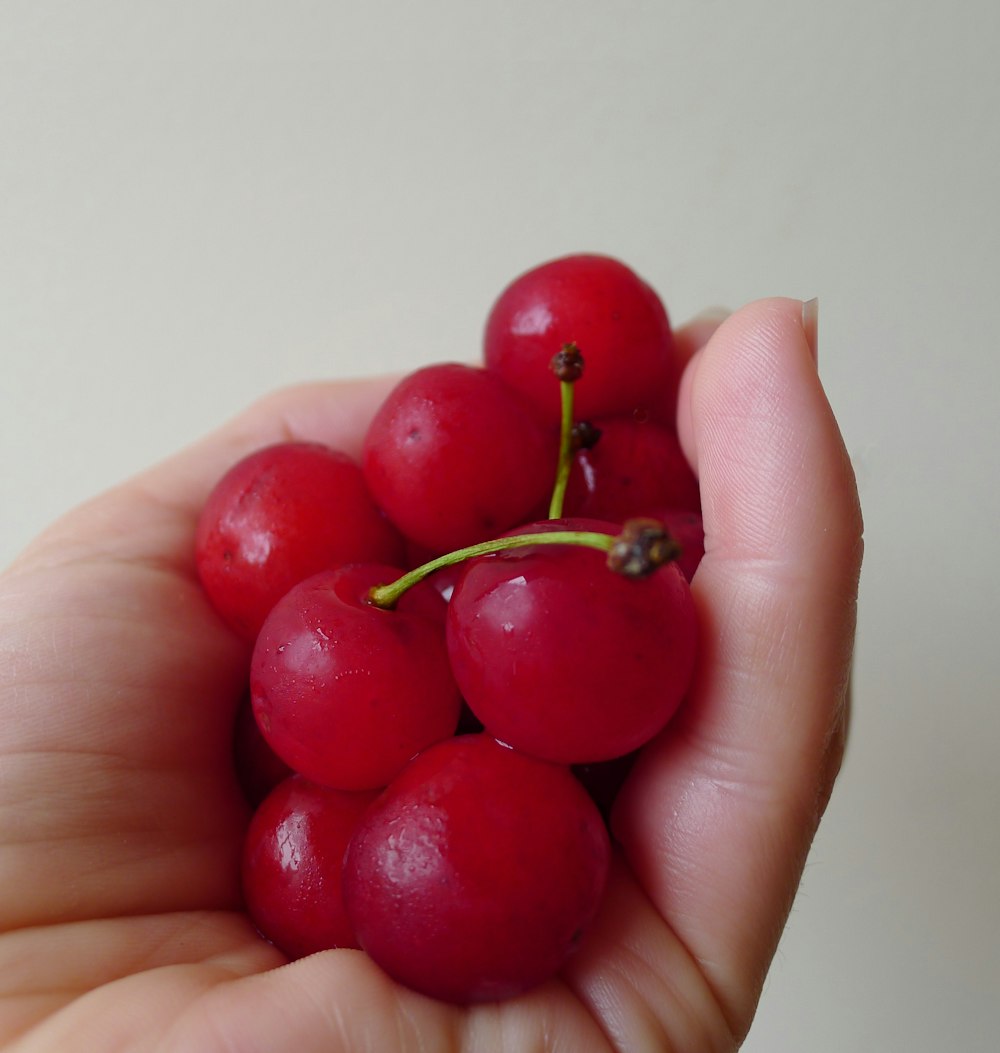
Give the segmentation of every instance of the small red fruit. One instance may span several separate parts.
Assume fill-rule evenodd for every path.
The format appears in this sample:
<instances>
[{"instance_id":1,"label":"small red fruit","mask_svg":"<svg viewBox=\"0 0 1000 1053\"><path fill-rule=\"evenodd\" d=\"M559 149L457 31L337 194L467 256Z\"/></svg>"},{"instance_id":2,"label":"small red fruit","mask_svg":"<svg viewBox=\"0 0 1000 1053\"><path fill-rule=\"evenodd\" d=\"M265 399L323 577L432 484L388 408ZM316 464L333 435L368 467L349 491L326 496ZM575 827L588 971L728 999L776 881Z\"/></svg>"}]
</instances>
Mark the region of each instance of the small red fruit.
<instances>
[{"instance_id":1,"label":"small red fruit","mask_svg":"<svg viewBox=\"0 0 1000 1053\"><path fill-rule=\"evenodd\" d=\"M493 736L523 752L558 763L583 764L619 757L641 746L661 730L680 705L693 673L697 636L696 613L687 581L672 562L637 581L609 570L604 553L576 545L535 545L470 560L455 586L447 614L448 651L455 679L468 705ZM516 531L553 530L557 520ZM606 533L616 534L618 527L606 526Z\"/></svg>"},{"instance_id":2,"label":"small red fruit","mask_svg":"<svg viewBox=\"0 0 1000 1053\"><path fill-rule=\"evenodd\" d=\"M522 274L503 291L491 309L485 329L484 362L531 402L543 419L556 425L560 418L560 395L548 369L553 355L564 344L575 343L587 361L583 377L576 386L576 413L581 419L669 407L671 426L678 378L673 351L673 337L667 313L656 292L625 264L607 256L579 253L551 261Z\"/></svg>"},{"instance_id":3,"label":"small red fruit","mask_svg":"<svg viewBox=\"0 0 1000 1053\"><path fill-rule=\"evenodd\" d=\"M496 376L480 368L457 364L442 364L421 369L403 379L382 404L370 426L364 445L363 465L366 480L378 504L407 538L436 555L497 536L543 506L555 478L557 442L539 423L523 399Z\"/></svg>"},{"instance_id":4,"label":"small red fruit","mask_svg":"<svg viewBox=\"0 0 1000 1053\"><path fill-rule=\"evenodd\" d=\"M243 890L248 912L263 935L293 959L325 949L358 946L344 907L341 879L344 855L350 838L375 793L349 793L322 787L296 774L278 784L257 809L251 821L244 845L242 865Z\"/></svg>"},{"instance_id":5,"label":"small red fruit","mask_svg":"<svg viewBox=\"0 0 1000 1053\"><path fill-rule=\"evenodd\" d=\"M361 946L391 977L431 997L461 1004L510 998L554 976L577 946L597 910L606 880L611 850L606 830L597 808L568 769L527 758L484 735L470 735L438 744L415 758L369 809L350 842L343 872L346 908Z\"/></svg>"},{"instance_id":6,"label":"small red fruit","mask_svg":"<svg viewBox=\"0 0 1000 1053\"><path fill-rule=\"evenodd\" d=\"M356 565L322 573L297 585L275 606L261 630L251 660L251 696L256 719L269 745L291 768L322 784L351 791L384 787L418 751L454 733L459 718L460 698L448 664L441 613L443 598L425 582L408 591L395 610L384 610L367 601L371 587L393 581L404 572L378 565Z\"/></svg>"},{"instance_id":7,"label":"small red fruit","mask_svg":"<svg viewBox=\"0 0 1000 1053\"><path fill-rule=\"evenodd\" d=\"M564 515L601 519L617 523L633 517L651 515L654 509L668 507L696 511L700 509L699 484L685 457L675 433L652 421L638 421L629 417L605 417L591 422L599 436L593 444L576 452L570 474L564 508Z\"/></svg>"},{"instance_id":8,"label":"small red fruit","mask_svg":"<svg viewBox=\"0 0 1000 1053\"><path fill-rule=\"evenodd\" d=\"M402 540L369 496L360 468L347 455L315 443L290 442L266 447L241 460L224 475L210 495L199 519L196 536L196 562L201 583L214 606L233 629L252 641L273 605L294 585L319 571L348 562L398 563L402 558Z\"/></svg>"}]
</instances>

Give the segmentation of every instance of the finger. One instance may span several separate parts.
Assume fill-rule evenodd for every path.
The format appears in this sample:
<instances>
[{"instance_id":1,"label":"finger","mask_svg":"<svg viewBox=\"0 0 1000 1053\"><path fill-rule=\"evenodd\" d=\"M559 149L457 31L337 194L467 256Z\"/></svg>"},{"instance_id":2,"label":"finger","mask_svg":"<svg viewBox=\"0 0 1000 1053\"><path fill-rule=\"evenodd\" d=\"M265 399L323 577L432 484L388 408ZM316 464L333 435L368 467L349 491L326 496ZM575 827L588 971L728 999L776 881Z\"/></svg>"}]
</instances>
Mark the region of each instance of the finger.
<instances>
[{"instance_id":1,"label":"finger","mask_svg":"<svg viewBox=\"0 0 1000 1053\"><path fill-rule=\"evenodd\" d=\"M0 927L122 914L238 904L234 867L244 810L230 766L233 712L246 684L248 649L216 617L197 581L194 564L194 531L199 510L210 488L230 463L257 447L288 438L324 441L357 452L372 408L392 383L388 380L297 388L268 398L207 439L71 513L35 542L0 580L0 684L4 718L0 731L0 829L0 875L18 895L0 899Z\"/></svg>"},{"instance_id":2,"label":"finger","mask_svg":"<svg viewBox=\"0 0 1000 1053\"><path fill-rule=\"evenodd\" d=\"M731 312L722 307L713 307L703 311L674 332L674 355L678 365L678 369L682 371L697 351L703 347L722 323L728 318Z\"/></svg>"},{"instance_id":3,"label":"finger","mask_svg":"<svg viewBox=\"0 0 1000 1053\"><path fill-rule=\"evenodd\" d=\"M233 1050L249 1053L286 1049L310 1053L345 1053L362 1049L390 1053L430 1050L474 1051L563 1049L611 1053L599 1028L563 986L554 981L507 1002L475 1005L466 1010L408 991L388 979L369 958L357 951L327 951L299 960L286 967L218 985L169 1026L156 1048L164 1051ZM218 1036L217 1044L206 1044L206 1036Z\"/></svg>"},{"instance_id":4,"label":"finger","mask_svg":"<svg viewBox=\"0 0 1000 1053\"><path fill-rule=\"evenodd\" d=\"M620 798L615 827L640 882L706 971L737 1028L748 1021L792 899L823 802L825 773L843 723L861 554L861 523L852 469L817 374L798 301L774 299L751 304L728 319L690 363L682 385L681 436L700 478L707 548L693 586L703 625L703 643L691 696L669 731L647 750Z\"/></svg>"}]
</instances>

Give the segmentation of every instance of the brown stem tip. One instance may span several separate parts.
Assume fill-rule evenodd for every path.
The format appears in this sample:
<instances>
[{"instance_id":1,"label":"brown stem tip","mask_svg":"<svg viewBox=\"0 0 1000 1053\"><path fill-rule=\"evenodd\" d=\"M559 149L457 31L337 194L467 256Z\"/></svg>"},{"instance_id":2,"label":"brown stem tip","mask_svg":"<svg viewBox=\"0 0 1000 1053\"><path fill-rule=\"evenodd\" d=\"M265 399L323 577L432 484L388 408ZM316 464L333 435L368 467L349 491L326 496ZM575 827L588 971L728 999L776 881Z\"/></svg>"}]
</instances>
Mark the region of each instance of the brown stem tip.
<instances>
[{"instance_id":1,"label":"brown stem tip","mask_svg":"<svg viewBox=\"0 0 1000 1053\"><path fill-rule=\"evenodd\" d=\"M620 535L616 537L608 553L607 566L615 572L631 578L641 578L649 576L658 568L677 559L681 553L681 546L669 533L662 522L649 518L635 518L625 522Z\"/></svg>"},{"instance_id":2,"label":"brown stem tip","mask_svg":"<svg viewBox=\"0 0 1000 1053\"><path fill-rule=\"evenodd\" d=\"M582 354L577 346L573 343L566 343L553 357L551 361L551 369L562 383L575 383L583 375L584 363Z\"/></svg>"},{"instance_id":3,"label":"brown stem tip","mask_svg":"<svg viewBox=\"0 0 1000 1053\"><path fill-rule=\"evenodd\" d=\"M571 448L575 451L593 448L599 440L602 433L600 428L587 421L582 420L573 424L571 432Z\"/></svg>"}]
</instances>

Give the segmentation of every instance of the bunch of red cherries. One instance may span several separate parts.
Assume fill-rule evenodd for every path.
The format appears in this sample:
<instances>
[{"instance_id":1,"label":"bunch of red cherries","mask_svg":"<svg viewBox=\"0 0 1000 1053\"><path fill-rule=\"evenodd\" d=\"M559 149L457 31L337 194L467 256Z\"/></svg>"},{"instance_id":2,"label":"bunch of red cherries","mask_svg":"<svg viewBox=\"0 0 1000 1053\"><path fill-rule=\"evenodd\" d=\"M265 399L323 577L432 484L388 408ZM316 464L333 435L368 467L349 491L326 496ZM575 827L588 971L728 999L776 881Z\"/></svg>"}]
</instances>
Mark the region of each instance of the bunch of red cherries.
<instances>
[{"instance_id":1,"label":"bunch of red cherries","mask_svg":"<svg viewBox=\"0 0 1000 1053\"><path fill-rule=\"evenodd\" d=\"M246 836L242 877L247 909L262 934L292 958L331 948L362 948L393 979L438 999L462 1004L510 998L555 975L578 945L600 907L611 855L606 811L636 751L664 728L684 698L694 667L698 628L688 583L703 550L698 487L675 436L677 368L668 316L657 294L626 265L605 256L575 255L552 261L520 276L499 296L487 319L483 365L439 364L420 369L398 382L369 425L361 462L319 444L291 442L260 449L230 469L203 509L197 533L197 564L203 588L229 627L253 642L248 700L237 730L237 769L256 810Z\"/></svg>"}]
</instances>

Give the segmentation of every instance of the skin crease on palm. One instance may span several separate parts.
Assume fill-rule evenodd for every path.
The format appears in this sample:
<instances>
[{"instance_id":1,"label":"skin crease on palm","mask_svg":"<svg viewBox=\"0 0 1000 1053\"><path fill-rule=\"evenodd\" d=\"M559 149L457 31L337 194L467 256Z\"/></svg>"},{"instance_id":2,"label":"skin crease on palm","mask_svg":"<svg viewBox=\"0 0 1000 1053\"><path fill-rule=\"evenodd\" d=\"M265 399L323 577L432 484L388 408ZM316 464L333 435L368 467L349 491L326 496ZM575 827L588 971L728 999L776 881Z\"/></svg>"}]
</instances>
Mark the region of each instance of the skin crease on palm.
<instances>
[{"instance_id":1,"label":"skin crease on palm","mask_svg":"<svg viewBox=\"0 0 1000 1053\"><path fill-rule=\"evenodd\" d=\"M229 760L231 726L249 655L211 612L194 578L192 537L199 508L222 471L251 449L286 438L321 440L357 456L366 422L390 387L390 379L313 385L273 394L200 444L66 516L28 548L0 581L0 1043L17 1051L128 1050L257 1053L261 1051L586 1051L717 1053L736 1048L747 1030L842 756L861 549L861 521L852 469L815 368L815 343L799 300L771 299L751 304L726 319L700 319L677 334L686 365L679 403L680 438L702 486L707 551L693 585L705 639L692 693L677 719L646 750L617 804L613 822L618 849L606 902L594 927L560 978L508 1003L461 1010L398 988L358 951L326 951L290 964L259 938L240 908L237 860L246 817Z\"/></svg>"}]
</instances>

